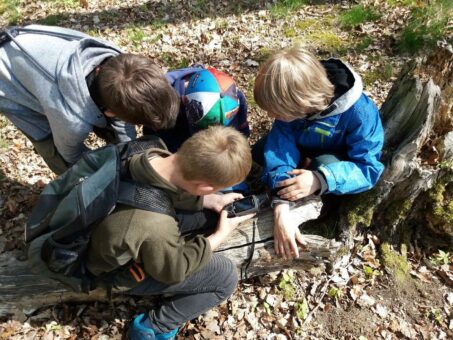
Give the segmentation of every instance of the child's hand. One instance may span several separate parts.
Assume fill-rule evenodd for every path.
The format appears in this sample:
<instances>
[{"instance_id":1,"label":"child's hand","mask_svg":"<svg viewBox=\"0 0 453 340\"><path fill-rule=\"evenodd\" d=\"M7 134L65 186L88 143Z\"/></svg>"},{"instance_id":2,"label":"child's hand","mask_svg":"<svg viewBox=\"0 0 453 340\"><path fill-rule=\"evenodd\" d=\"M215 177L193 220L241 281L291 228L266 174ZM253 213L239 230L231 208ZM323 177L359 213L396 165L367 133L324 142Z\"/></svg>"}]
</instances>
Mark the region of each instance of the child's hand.
<instances>
[{"instance_id":1,"label":"child's hand","mask_svg":"<svg viewBox=\"0 0 453 340\"><path fill-rule=\"evenodd\" d=\"M228 215L227 211L221 211L217 229L217 230L223 233L224 232L228 233L228 234L232 231L241 223L254 217L256 214L254 213L242 216L229 218L227 217Z\"/></svg>"},{"instance_id":2,"label":"child's hand","mask_svg":"<svg viewBox=\"0 0 453 340\"><path fill-rule=\"evenodd\" d=\"M212 250L215 250L239 224L249 219L253 218L256 214L250 214L242 216L232 218L228 218L228 212L223 210L221 212L216 231L214 233L207 237L210 243Z\"/></svg>"},{"instance_id":3,"label":"child's hand","mask_svg":"<svg viewBox=\"0 0 453 340\"><path fill-rule=\"evenodd\" d=\"M209 209L216 211L218 213L220 213L225 205L229 204L236 200L243 198L243 194L237 193L231 192L233 193L221 194L211 194L204 196L204 202L203 207Z\"/></svg>"},{"instance_id":4,"label":"child's hand","mask_svg":"<svg viewBox=\"0 0 453 340\"><path fill-rule=\"evenodd\" d=\"M279 204L274 209L274 249L276 254L286 259L299 258L299 253L298 244L305 245L302 235L299 230L298 223L291 218L288 204Z\"/></svg>"},{"instance_id":5,"label":"child's hand","mask_svg":"<svg viewBox=\"0 0 453 340\"><path fill-rule=\"evenodd\" d=\"M298 169L294 169L288 173L296 176L278 183L276 187L285 187L276 193L282 198L290 201L294 201L312 194L321 188L321 184L318 178L312 171L308 170Z\"/></svg>"}]
</instances>

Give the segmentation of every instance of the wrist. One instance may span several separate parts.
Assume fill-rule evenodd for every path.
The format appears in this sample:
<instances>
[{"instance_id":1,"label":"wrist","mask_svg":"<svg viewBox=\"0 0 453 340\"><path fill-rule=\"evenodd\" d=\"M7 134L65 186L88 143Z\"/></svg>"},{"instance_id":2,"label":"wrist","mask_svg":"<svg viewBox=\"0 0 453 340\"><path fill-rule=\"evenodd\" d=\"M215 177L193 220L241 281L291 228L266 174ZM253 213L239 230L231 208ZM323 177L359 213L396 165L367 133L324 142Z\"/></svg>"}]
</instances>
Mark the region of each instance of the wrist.
<instances>
[{"instance_id":1,"label":"wrist","mask_svg":"<svg viewBox=\"0 0 453 340\"><path fill-rule=\"evenodd\" d=\"M274 216L281 216L281 215L286 213L289 212L290 208L290 205L285 202L283 203L281 203L274 206Z\"/></svg>"}]
</instances>

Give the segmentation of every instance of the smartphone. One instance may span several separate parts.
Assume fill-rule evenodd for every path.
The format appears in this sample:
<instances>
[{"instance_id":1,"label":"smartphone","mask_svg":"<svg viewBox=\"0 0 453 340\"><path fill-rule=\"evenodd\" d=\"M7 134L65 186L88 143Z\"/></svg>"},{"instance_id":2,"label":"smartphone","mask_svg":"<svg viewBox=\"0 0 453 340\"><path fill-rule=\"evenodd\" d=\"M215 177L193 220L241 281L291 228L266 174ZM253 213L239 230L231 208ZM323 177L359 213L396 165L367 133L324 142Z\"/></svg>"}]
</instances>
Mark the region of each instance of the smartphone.
<instances>
[{"instance_id":1,"label":"smartphone","mask_svg":"<svg viewBox=\"0 0 453 340\"><path fill-rule=\"evenodd\" d=\"M228 213L228 217L236 217L259 212L261 207L265 201L266 196L262 195L258 196L254 195L251 195L235 201L225 206L224 208ZM263 196L262 198L259 196Z\"/></svg>"}]
</instances>

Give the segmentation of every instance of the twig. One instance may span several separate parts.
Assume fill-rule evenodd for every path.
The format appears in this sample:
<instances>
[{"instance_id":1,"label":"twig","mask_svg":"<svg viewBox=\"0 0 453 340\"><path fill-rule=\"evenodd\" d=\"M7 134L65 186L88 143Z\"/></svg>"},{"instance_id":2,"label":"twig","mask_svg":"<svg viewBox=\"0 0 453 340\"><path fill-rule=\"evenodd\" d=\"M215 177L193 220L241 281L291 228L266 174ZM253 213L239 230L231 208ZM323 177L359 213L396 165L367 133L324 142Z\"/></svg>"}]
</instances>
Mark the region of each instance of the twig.
<instances>
[{"instance_id":1,"label":"twig","mask_svg":"<svg viewBox=\"0 0 453 340\"><path fill-rule=\"evenodd\" d=\"M316 306L309 312L302 325L303 326L304 326L310 321L314 314L319 308L321 304L321 303L325 296L327 292L327 289L332 280L336 273L332 273L328 278L322 289L322 294L318 300ZM345 267L346 269L352 264L351 260L352 256L352 254L351 254Z\"/></svg>"}]
</instances>

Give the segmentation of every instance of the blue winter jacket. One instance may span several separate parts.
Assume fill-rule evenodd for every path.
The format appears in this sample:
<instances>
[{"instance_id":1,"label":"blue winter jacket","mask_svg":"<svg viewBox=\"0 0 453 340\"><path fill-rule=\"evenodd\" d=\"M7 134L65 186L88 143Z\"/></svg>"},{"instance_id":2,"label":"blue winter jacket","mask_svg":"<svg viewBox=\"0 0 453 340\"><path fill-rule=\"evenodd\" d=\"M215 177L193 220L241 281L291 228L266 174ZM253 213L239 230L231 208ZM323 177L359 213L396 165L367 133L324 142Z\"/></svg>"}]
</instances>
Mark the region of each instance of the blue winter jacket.
<instances>
[{"instance_id":1,"label":"blue winter jacket","mask_svg":"<svg viewBox=\"0 0 453 340\"><path fill-rule=\"evenodd\" d=\"M154 131L149 128L144 128L144 134L154 134L160 137L164 141L167 146L169 151L176 152L181 145L186 140L200 129L190 124L187 118L184 104L181 101L180 111L178 115L176 123L173 128L165 130ZM185 78L189 76L203 68L202 66L196 67L184 68L171 71L166 74L168 80L181 98L185 93ZM249 136L250 132L247 120L247 103L244 94L240 91L238 91L238 96L240 105L239 110L236 116L229 125L242 133L247 137Z\"/></svg>"},{"instance_id":2,"label":"blue winter jacket","mask_svg":"<svg viewBox=\"0 0 453 340\"><path fill-rule=\"evenodd\" d=\"M328 154L345 155L344 160L322 165L317 169L323 188L322 193L343 194L359 193L374 187L384 169L383 164L379 161L383 144L383 129L378 109L372 101L363 93L362 82L359 76L341 61L330 59L329 62L333 62L345 68L352 81L352 87L339 97L324 111L308 118L300 119L287 123L276 120L268 136L264 150L265 163L264 178L271 188L275 188L278 182L291 177L287 172L297 168L302 157L301 150L314 150L316 155Z\"/></svg>"}]
</instances>

